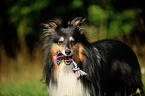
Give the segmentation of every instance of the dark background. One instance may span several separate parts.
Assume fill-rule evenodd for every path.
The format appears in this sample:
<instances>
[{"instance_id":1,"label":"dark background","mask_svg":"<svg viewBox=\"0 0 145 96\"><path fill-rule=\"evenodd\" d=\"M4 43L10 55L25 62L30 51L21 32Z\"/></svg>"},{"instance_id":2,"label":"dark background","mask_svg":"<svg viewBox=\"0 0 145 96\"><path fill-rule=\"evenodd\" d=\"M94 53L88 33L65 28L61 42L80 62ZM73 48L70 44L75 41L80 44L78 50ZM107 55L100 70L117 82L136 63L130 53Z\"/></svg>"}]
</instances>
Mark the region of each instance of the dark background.
<instances>
[{"instance_id":1,"label":"dark background","mask_svg":"<svg viewBox=\"0 0 145 96\"><path fill-rule=\"evenodd\" d=\"M138 46L143 46L145 42L145 28L144 24L145 16L145 1L143 0L1 0L0 3L0 46L3 46L6 51L7 55L11 57L15 57L16 56L16 52L17 48L20 52L22 43L26 42L27 46L30 50L30 52L32 52L34 45L39 39L42 32L42 28L41 24L46 22L55 18L60 18L64 21L64 26L69 21L77 17L81 17L86 18L86 22L88 25L95 26L97 29L97 33L99 34L104 33L98 29L101 27L102 28L103 26L103 32L105 29L105 36L103 35L99 36L99 39L110 38L120 39L124 41L124 42L128 42L128 44L137 43ZM92 34L96 34L95 32Z\"/></svg>"}]
</instances>

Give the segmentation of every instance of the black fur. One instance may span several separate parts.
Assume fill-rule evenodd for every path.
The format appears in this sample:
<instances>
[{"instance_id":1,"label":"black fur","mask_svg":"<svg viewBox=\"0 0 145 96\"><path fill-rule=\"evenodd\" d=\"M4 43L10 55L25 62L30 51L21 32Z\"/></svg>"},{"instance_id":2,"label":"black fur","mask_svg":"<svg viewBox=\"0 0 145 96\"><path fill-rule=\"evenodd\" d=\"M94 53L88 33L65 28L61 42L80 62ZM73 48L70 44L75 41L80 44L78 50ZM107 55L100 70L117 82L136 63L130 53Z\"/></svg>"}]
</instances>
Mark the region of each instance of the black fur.
<instances>
[{"instance_id":1,"label":"black fur","mask_svg":"<svg viewBox=\"0 0 145 96\"><path fill-rule=\"evenodd\" d=\"M134 53L131 48L130 48L124 44L118 41L110 40L100 40L102 41L98 41L92 44L94 46L98 49L101 56L101 68L100 72L101 84L101 93L106 93L107 96L114 96L115 92L121 91L122 96L127 96L132 93L135 93L137 89L138 88L143 91L142 86L140 67L138 63L138 61L135 54Z\"/></svg>"},{"instance_id":2,"label":"black fur","mask_svg":"<svg viewBox=\"0 0 145 96\"><path fill-rule=\"evenodd\" d=\"M138 87L141 91L143 86L143 84L142 86L140 67L138 63L138 61L135 54L134 53L131 48L130 48L124 44L118 41L110 40L104 40L98 41L94 43L90 43L87 41L87 37L86 37L81 29L81 23L84 21L80 18L76 18L70 23L69 23L67 28L63 28L61 27L61 23L58 21L52 21L57 25L50 26L50 24L47 25L45 24L48 29L45 30L45 42L44 46L45 50L44 57L44 79L46 79L46 82L49 87L50 79L54 84L56 83L53 76L54 74L54 65L52 61L51 55L52 55L50 51L52 43L56 43L58 39L57 38L62 35L71 35L75 39L75 43L81 43L85 51L81 54L84 54L84 60L79 62L79 66L81 70L85 71L87 74L87 76L84 76L80 78L84 86L84 87L89 88L90 91L92 96L96 96L101 93L101 96L115 96L115 92L120 92L122 96L127 96L132 93L135 93ZM78 21L80 22L78 24L74 26L73 24Z\"/></svg>"}]
</instances>

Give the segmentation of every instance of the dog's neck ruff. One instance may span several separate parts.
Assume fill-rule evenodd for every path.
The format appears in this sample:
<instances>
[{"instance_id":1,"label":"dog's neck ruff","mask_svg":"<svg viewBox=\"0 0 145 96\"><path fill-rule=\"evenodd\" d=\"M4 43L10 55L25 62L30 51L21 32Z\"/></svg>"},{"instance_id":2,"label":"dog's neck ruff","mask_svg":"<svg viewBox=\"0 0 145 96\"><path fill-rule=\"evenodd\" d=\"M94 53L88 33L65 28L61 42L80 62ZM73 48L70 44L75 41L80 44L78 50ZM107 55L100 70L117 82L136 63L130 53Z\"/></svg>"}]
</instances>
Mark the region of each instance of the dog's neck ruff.
<instances>
[{"instance_id":1,"label":"dog's neck ruff","mask_svg":"<svg viewBox=\"0 0 145 96\"><path fill-rule=\"evenodd\" d=\"M71 56L65 56L60 52L57 51L54 56L54 58L56 62L57 65L59 66L61 62L65 62L66 65L70 65L68 64L72 63L74 67L71 69L75 72L77 79L80 79L81 76L87 75L88 74L81 70L80 69L77 65L77 63L73 60Z\"/></svg>"},{"instance_id":2,"label":"dog's neck ruff","mask_svg":"<svg viewBox=\"0 0 145 96\"><path fill-rule=\"evenodd\" d=\"M90 91L88 87L84 86L82 82L81 83L81 79L77 79L76 76L76 75L72 70L72 69L74 65L71 63L70 65L66 65L65 62L61 62L59 66L59 67L55 73L54 77L56 81L55 84L51 79L48 87L49 95L52 96L91 96L90 93Z\"/></svg>"}]
</instances>

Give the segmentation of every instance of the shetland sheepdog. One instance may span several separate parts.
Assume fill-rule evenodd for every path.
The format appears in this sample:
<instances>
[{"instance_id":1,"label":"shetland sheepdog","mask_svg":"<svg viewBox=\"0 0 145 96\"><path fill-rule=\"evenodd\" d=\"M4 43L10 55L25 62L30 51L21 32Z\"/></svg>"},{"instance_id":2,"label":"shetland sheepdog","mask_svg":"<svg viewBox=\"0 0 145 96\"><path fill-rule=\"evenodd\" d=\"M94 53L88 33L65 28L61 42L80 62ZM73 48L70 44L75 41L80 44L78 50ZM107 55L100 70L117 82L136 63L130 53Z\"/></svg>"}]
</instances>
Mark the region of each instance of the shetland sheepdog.
<instances>
[{"instance_id":1,"label":"shetland sheepdog","mask_svg":"<svg viewBox=\"0 0 145 96\"><path fill-rule=\"evenodd\" d=\"M44 24L44 47L45 50L44 55L44 74L43 78L45 79L47 86L48 91L50 96L131 96L140 96L143 88L141 77L140 67L136 56L132 49L127 46L119 41L111 40L110 39L102 40L93 43L89 43L87 38L85 35L82 24L85 20L79 17L74 19L70 22L68 22L68 27L63 27L62 22L58 20L53 20L46 24Z\"/></svg>"}]
</instances>

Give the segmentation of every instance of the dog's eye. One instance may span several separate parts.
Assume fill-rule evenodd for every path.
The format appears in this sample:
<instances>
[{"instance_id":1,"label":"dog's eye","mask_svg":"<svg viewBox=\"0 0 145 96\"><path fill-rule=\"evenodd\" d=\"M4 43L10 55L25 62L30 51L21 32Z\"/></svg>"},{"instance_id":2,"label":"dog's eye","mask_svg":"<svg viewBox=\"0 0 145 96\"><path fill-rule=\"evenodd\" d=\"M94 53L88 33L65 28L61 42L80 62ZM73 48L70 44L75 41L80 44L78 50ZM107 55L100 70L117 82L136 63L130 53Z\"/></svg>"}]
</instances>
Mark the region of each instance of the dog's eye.
<instances>
[{"instance_id":1,"label":"dog's eye","mask_svg":"<svg viewBox=\"0 0 145 96\"><path fill-rule=\"evenodd\" d=\"M63 41L58 41L58 45L62 45L63 43Z\"/></svg>"},{"instance_id":2,"label":"dog's eye","mask_svg":"<svg viewBox=\"0 0 145 96\"><path fill-rule=\"evenodd\" d=\"M71 45L75 45L75 41L73 39L71 42Z\"/></svg>"}]
</instances>

